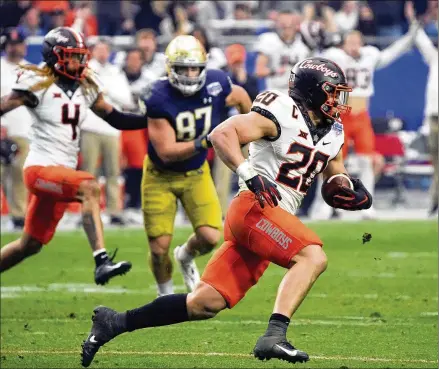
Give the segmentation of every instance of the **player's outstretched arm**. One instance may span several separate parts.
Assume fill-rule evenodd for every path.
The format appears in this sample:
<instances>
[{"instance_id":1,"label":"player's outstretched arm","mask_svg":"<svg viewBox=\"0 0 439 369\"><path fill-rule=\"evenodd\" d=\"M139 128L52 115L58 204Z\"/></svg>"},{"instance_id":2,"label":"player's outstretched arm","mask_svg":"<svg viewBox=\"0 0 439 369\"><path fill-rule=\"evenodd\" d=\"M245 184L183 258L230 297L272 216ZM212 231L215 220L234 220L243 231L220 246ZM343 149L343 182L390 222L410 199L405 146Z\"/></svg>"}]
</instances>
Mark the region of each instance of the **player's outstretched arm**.
<instances>
[{"instance_id":1,"label":"player's outstretched arm","mask_svg":"<svg viewBox=\"0 0 439 369\"><path fill-rule=\"evenodd\" d=\"M241 114L249 113L252 105L252 102L248 94L244 88L240 86L236 85L232 85L231 93L227 96L226 101L226 106L232 106L236 107Z\"/></svg>"},{"instance_id":2,"label":"player's outstretched arm","mask_svg":"<svg viewBox=\"0 0 439 369\"><path fill-rule=\"evenodd\" d=\"M398 58L412 47L414 43L416 35L420 25L418 21L413 21L410 26L409 31L403 36L386 48L379 53L378 60L376 66L377 69L384 68Z\"/></svg>"},{"instance_id":3,"label":"player's outstretched arm","mask_svg":"<svg viewBox=\"0 0 439 369\"><path fill-rule=\"evenodd\" d=\"M434 45L430 38L427 35L422 27L421 26L418 30L417 35L416 33L415 43L417 47L421 53L424 59L427 64L431 64L435 56L437 57L438 50Z\"/></svg>"},{"instance_id":4,"label":"player's outstretched arm","mask_svg":"<svg viewBox=\"0 0 439 369\"><path fill-rule=\"evenodd\" d=\"M232 170L236 172L242 180L244 180L249 190L254 193L262 208L268 203L272 207L277 206L281 197L277 189L275 184L257 173L250 163L246 161L241 151L241 146L265 137L277 137L279 133L277 127L273 121L255 112L233 116L220 125L215 128L209 136L210 141L223 162Z\"/></svg>"},{"instance_id":5,"label":"player's outstretched arm","mask_svg":"<svg viewBox=\"0 0 439 369\"><path fill-rule=\"evenodd\" d=\"M333 207L351 211L369 209L372 205L372 197L360 180L350 177L352 183L354 188L352 189L343 186L332 198L329 202L325 199L329 205ZM341 149L337 156L329 162L327 168L323 171L324 186L328 179L337 174L348 174L343 162L342 151Z\"/></svg>"},{"instance_id":6,"label":"player's outstretched arm","mask_svg":"<svg viewBox=\"0 0 439 369\"><path fill-rule=\"evenodd\" d=\"M143 129L147 128L148 120L146 114L138 115L123 113L119 111L105 101L101 92L97 98L91 109L95 114L99 116L103 119L109 124L113 127L119 130L134 130Z\"/></svg>"},{"instance_id":7,"label":"player's outstretched arm","mask_svg":"<svg viewBox=\"0 0 439 369\"><path fill-rule=\"evenodd\" d=\"M251 112L247 114L237 115L230 118L215 128L209 135L209 139L221 159L231 170L236 171L239 165L243 163L245 159L241 151L241 146L265 137L275 137L279 134L277 128L274 122L255 112Z\"/></svg>"},{"instance_id":8,"label":"player's outstretched arm","mask_svg":"<svg viewBox=\"0 0 439 369\"><path fill-rule=\"evenodd\" d=\"M185 160L193 156L200 151L207 149L207 142L205 137L201 137L193 141L181 142L177 142L176 134L170 123L165 118L149 118L148 129L148 136L150 141L160 158L164 163L168 163Z\"/></svg>"},{"instance_id":9,"label":"player's outstretched arm","mask_svg":"<svg viewBox=\"0 0 439 369\"><path fill-rule=\"evenodd\" d=\"M38 104L38 99L32 93L27 91L23 91L13 90L10 94L2 96L0 99L0 116L1 116L21 106L25 106L34 107ZM36 99L37 101L30 101Z\"/></svg>"}]
</instances>

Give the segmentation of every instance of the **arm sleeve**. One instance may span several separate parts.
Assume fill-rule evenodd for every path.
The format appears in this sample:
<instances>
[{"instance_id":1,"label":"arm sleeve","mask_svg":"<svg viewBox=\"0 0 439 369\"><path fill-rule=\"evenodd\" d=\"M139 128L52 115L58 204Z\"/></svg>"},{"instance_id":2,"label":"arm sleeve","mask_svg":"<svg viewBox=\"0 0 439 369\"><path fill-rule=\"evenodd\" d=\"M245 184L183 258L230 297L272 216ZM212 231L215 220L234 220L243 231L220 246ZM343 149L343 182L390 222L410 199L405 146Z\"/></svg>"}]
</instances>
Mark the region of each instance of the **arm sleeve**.
<instances>
[{"instance_id":1,"label":"arm sleeve","mask_svg":"<svg viewBox=\"0 0 439 369\"><path fill-rule=\"evenodd\" d=\"M432 60L438 52L438 50L422 28L420 28L416 34L415 41L415 43L422 55L424 59L427 64L430 64Z\"/></svg>"},{"instance_id":2,"label":"arm sleeve","mask_svg":"<svg viewBox=\"0 0 439 369\"><path fill-rule=\"evenodd\" d=\"M418 26L416 25L412 25L406 35L402 36L402 37L380 52L378 55L376 66L377 70L385 67L391 63L404 53L410 49L414 41L417 32Z\"/></svg>"},{"instance_id":3,"label":"arm sleeve","mask_svg":"<svg viewBox=\"0 0 439 369\"><path fill-rule=\"evenodd\" d=\"M169 111L169 107L166 103L166 99L162 95L159 90L153 86L146 94L144 101L147 109L147 117L152 118L158 119L163 118L172 121L172 115Z\"/></svg>"},{"instance_id":4,"label":"arm sleeve","mask_svg":"<svg viewBox=\"0 0 439 369\"><path fill-rule=\"evenodd\" d=\"M31 108L37 107L39 103L39 98L44 90L40 90L36 92L32 92L31 89L34 85L42 81L42 78L37 76L31 71L19 71L17 74L17 78L15 83L12 87L12 90L18 92L26 97L25 105Z\"/></svg>"}]
</instances>

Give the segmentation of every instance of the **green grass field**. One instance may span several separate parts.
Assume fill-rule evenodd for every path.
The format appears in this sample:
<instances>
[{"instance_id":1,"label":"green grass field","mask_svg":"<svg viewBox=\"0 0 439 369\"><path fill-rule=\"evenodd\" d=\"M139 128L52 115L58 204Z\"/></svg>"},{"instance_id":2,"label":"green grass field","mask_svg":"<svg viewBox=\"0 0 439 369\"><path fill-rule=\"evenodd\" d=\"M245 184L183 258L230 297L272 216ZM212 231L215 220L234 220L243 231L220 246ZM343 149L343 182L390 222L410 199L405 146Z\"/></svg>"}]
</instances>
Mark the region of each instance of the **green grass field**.
<instances>
[{"instance_id":1,"label":"green grass field","mask_svg":"<svg viewBox=\"0 0 439 369\"><path fill-rule=\"evenodd\" d=\"M383 222L315 223L309 225L323 238L330 266L318 281L292 321L288 335L295 345L311 354L311 361L294 367L319 368L438 368L437 305L438 269L437 222ZM49 246L38 255L2 275L1 282L1 367L52 368L80 367L80 347L90 328L92 309L101 303L122 311L142 305L155 298L156 293L152 275L147 266L146 238L142 230L108 230L106 234L107 249L119 248L118 260L127 259L133 262L133 270L125 276L113 279L107 286L98 288L94 285L92 276L94 265L83 231L58 234ZM260 362L250 355L256 339L264 332L279 282L284 272L280 267L271 266L261 280L235 308L224 312L212 320L139 331L119 337L102 348L91 367L182 368L216 367L243 368L257 367L266 368L292 366L278 361ZM173 245L183 242L190 233L190 229L180 229L175 236ZM181 276L175 271L177 291L183 291ZM372 233L372 242L362 244L363 232ZM2 246L16 237L2 234ZM206 263L208 256L197 261L202 269Z\"/></svg>"}]
</instances>

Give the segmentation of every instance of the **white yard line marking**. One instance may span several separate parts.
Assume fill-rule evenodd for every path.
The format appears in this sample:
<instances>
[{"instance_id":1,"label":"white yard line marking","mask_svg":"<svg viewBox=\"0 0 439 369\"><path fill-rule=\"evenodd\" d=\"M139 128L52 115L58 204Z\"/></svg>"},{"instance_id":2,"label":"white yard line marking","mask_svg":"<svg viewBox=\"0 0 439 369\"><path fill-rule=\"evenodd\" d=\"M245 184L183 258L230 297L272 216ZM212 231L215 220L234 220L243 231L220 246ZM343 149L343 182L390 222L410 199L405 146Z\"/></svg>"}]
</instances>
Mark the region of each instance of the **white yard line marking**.
<instances>
[{"instance_id":1,"label":"white yard line marking","mask_svg":"<svg viewBox=\"0 0 439 369\"><path fill-rule=\"evenodd\" d=\"M437 250L436 252L432 251L433 252L388 252L386 257L398 259L403 258L437 258L438 254Z\"/></svg>"},{"instance_id":2,"label":"white yard line marking","mask_svg":"<svg viewBox=\"0 0 439 369\"><path fill-rule=\"evenodd\" d=\"M437 311L435 312L423 312L419 315L426 317L434 316L438 316L438 312Z\"/></svg>"},{"instance_id":3,"label":"white yard line marking","mask_svg":"<svg viewBox=\"0 0 439 369\"><path fill-rule=\"evenodd\" d=\"M415 321L409 322L409 320L414 318L394 319L385 317L381 318L355 317L349 317L338 316L333 319L306 318L298 319L294 319L294 326L307 326L311 325L324 326L376 326L384 326L388 327L395 326L420 326L418 325L430 326L432 323ZM189 325L184 329L198 329L199 324L208 325L262 325L264 326L268 323L264 320L242 320L238 321L220 320L211 320L204 322L200 322L196 325ZM33 319L25 318L3 318L0 322L24 322L28 323L33 321L37 322L55 322L59 323L88 322L90 319L72 318L37 318ZM171 329L175 328L173 325Z\"/></svg>"},{"instance_id":4,"label":"white yard line marking","mask_svg":"<svg viewBox=\"0 0 439 369\"><path fill-rule=\"evenodd\" d=\"M209 357L213 356L245 358L253 358L252 354L213 352L183 352L167 351L163 352L153 351L115 351L102 349L100 353L107 355L123 356L132 355L146 356L150 355L161 356L196 356ZM336 360L359 361L384 362L413 363L418 363L435 364L439 362L436 360L414 359L405 360L401 359L370 357L356 357L316 355L309 357L313 360ZM2 354L24 355L28 354L33 355L79 355L80 352L75 350L2 350Z\"/></svg>"},{"instance_id":5,"label":"white yard line marking","mask_svg":"<svg viewBox=\"0 0 439 369\"><path fill-rule=\"evenodd\" d=\"M31 294L44 292L45 293L83 293L116 294L147 295L156 291L156 286L152 285L144 289L128 289L121 286L103 287L92 284L80 283L68 283L64 284L60 283L55 283L44 286L30 285L4 286L0 287L1 299L29 297ZM401 300L409 300L415 298L409 295L379 295L375 293L371 294L342 294L337 297L370 300L377 300L381 298ZM307 296L310 298L330 298L334 295L323 293L312 293ZM174 288L175 292L182 292L186 291L186 287L183 285L176 285ZM437 301L437 296L428 298Z\"/></svg>"}]
</instances>

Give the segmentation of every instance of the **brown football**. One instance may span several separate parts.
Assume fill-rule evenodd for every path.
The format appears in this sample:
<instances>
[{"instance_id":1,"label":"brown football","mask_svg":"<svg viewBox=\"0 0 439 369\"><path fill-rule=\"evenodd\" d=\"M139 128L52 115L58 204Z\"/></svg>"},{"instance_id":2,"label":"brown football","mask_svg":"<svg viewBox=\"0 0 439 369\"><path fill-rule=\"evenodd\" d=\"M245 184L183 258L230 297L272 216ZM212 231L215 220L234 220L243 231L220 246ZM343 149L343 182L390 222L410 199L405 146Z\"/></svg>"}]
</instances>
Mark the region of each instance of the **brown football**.
<instances>
[{"instance_id":1,"label":"brown football","mask_svg":"<svg viewBox=\"0 0 439 369\"><path fill-rule=\"evenodd\" d=\"M334 195L338 192L340 187L343 186L353 189L353 185L350 179L346 175L342 174L338 174L331 177L322 185L321 192L323 198L327 203L331 203Z\"/></svg>"}]
</instances>

